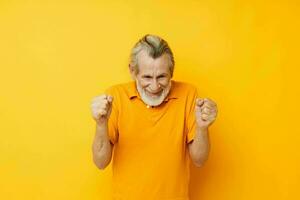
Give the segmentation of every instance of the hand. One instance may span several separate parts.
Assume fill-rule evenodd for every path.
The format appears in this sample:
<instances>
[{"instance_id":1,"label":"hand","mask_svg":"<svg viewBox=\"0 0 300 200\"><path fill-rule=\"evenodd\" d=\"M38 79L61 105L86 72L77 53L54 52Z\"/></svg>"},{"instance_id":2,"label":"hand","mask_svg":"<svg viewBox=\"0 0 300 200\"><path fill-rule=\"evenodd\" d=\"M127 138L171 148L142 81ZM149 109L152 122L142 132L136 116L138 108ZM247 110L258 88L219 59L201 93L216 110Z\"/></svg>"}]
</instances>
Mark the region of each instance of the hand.
<instances>
[{"instance_id":1,"label":"hand","mask_svg":"<svg viewBox=\"0 0 300 200\"><path fill-rule=\"evenodd\" d=\"M102 124L107 122L109 118L111 111L112 107L113 97L105 94L103 95L94 97L92 100L91 104L91 108L92 116L96 122L98 124Z\"/></svg>"},{"instance_id":2,"label":"hand","mask_svg":"<svg viewBox=\"0 0 300 200\"><path fill-rule=\"evenodd\" d=\"M197 98L196 101L195 109L196 119L197 126L204 129L209 127L215 120L217 115L218 109L217 111L217 106L215 102L207 98L201 99L203 98Z\"/></svg>"}]
</instances>

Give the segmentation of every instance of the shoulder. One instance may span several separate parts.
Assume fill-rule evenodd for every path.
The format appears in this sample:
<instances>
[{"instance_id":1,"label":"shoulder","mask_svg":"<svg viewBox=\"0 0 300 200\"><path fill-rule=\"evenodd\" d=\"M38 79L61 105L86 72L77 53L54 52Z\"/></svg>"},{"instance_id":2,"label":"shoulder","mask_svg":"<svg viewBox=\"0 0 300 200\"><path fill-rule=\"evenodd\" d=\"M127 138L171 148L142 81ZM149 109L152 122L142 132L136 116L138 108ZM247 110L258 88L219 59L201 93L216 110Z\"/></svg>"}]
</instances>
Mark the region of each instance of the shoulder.
<instances>
[{"instance_id":1,"label":"shoulder","mask_svg":"<svg viewBox=\"0 0 300 200\"><path fill-rule=\"evenodd\" d=\"M198 94L198 88L193 84L187 82L179 81L172 80L172 84L174 88L174 90L178 96L193 96Z\"/></svg>"},{"instance_id":2,"label":"shoulder","mask_svg":"<svg viewBox=\"0 0 300 200\"><path fill-rule=\"evenodd\" d=\"M128 96L132 91L134 86L134 82L132 81L128 82L126 82L113 85L108 87L105 91L105 93L110 95L117 96L124 96L124 95Z\"/></svg>"}]
</instances>

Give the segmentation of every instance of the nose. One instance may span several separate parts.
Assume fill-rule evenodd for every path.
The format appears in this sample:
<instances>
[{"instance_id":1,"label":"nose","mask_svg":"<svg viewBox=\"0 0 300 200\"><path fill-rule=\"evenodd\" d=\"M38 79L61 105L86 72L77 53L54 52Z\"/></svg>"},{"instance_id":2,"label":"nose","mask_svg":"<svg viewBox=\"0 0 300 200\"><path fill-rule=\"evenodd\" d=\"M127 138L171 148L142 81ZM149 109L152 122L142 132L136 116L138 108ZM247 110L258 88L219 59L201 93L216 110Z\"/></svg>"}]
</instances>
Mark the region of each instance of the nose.
<instances>
[{"instance_id":1,"label":"nose","mask_svg":"<svg viewBox=\"0 0 300 200\"><path fill-rule=\"evenodd\" d=\"M151 92L155 93L160 91L161 87L161 86L156 80L152 80L154 81L151 81L150 88Z\"/></svg>"}]
</instances>

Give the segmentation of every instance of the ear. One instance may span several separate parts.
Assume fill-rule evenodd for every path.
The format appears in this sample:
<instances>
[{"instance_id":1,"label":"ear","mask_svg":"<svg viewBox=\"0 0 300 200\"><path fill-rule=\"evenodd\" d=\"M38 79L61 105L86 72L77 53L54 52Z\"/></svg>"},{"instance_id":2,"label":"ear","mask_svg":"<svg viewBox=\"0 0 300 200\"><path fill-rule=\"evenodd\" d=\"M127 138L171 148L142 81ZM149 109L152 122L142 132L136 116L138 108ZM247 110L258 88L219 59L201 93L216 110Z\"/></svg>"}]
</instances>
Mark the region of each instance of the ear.
<instances>
[{"instance_id":1,"label":"ear","mask_svg":"<svg viewBox=\"0 0 300 200\"><path fill-rule=\"evenodd\" d=\"M136 76L135 72L134 67L129 64L129 69L131 77L133 80L136 80Z\"/></svg>"}]
</instances>

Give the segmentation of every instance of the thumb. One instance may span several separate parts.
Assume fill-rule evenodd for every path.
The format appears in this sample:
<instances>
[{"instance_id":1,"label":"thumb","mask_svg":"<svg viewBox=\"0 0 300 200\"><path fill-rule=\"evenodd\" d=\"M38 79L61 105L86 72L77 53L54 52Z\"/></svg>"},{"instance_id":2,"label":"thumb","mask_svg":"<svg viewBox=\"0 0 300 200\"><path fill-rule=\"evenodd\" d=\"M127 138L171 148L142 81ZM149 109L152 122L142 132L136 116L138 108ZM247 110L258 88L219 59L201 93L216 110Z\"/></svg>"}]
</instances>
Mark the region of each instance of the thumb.
<instances>
[{"instance_id":1,"label":"thumb","mask_svg":"<svg viewBox=\"0 0 300 200\"><path fill-rule=\"evenodd\" d=\"M112 103L113 99L113 97L108 95L107 98L108 102L111 103Z\"/></svg>"},{"instance_id":2,"label":"thumb","mask_svg":"<svg viewBox=\"0 0 300 200\"><path fill-rule=\"evenodd\" d=\"M197 98L196 101L196 105L198 106L202 106L204 103L204 99L200 98Z\"/></svg>"}]
</instances>

